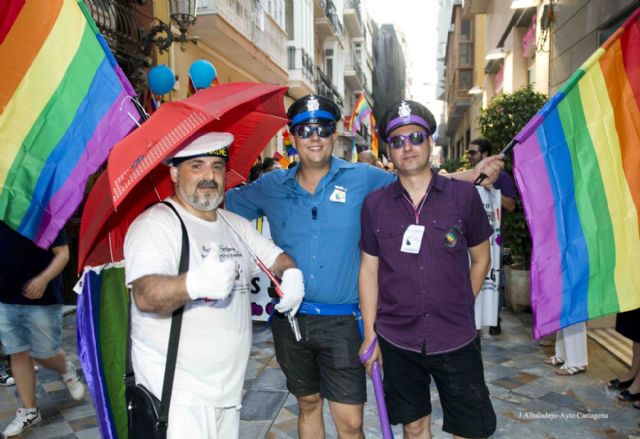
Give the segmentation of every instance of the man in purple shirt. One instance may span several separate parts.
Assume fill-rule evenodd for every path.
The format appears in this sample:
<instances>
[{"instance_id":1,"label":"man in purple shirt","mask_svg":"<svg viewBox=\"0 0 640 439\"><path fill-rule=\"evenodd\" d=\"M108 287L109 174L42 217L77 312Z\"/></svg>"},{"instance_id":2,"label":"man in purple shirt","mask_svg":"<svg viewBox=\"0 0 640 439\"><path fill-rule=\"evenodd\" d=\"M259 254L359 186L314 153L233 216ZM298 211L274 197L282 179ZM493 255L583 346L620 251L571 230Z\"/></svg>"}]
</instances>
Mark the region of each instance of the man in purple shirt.
<instances>
[{"instance_id":1,"label":"man in purple shirt","mask_svg":"<svg viewBox=\"0 0 640 439\"><path fill-rule=\"evenodd\" d=\"M474 320L474 302L490 266L489 241L492 231L476 189L470 184L447 179L431 171L429 160L436 124L433 116L426 107L414 101L402 101L389 108L380 121L379 132L388 145L390 156L397 170L398 181L369 195L363 205L361 216L361 265L359 279L359 294L365 337L361 352L377 339L377 345L371 358L366 364L368 371L375 360L383 361L385 397L391 424L403 423L404 437L415 438L430 437L430 421L431 407L429 390L430 376L434 377L444 412L443 430L459 437L485 437L495 432L496 418L484 380L482 360Z\"/></svg>"},{"instance_id":2,"label":"man in purple shirt","mask_svg":"<svg viewBox=\"0 0 640 439\"><path fill-rule=\"evenodd\" d=\"M501 206L502 210L501 221L505 213L513 212L516 206L516 199L517 193L515 183L509 174L502 169L492 187L501 191ZM467 149L467 154L471 165L476 166L481 160L492 155L493 146L489 140L482 138L477 138L471 141ZM501 263L500 270L500 296L498 308L498 321L497 326L491 326L489 329L489 335L501 335L500 316L499 318L500 309L504 303L504 287L505 279ZM502 243L500 248L502 260ZM502 232L503 237L505 232Z\"/></svg>"}]
</instances>

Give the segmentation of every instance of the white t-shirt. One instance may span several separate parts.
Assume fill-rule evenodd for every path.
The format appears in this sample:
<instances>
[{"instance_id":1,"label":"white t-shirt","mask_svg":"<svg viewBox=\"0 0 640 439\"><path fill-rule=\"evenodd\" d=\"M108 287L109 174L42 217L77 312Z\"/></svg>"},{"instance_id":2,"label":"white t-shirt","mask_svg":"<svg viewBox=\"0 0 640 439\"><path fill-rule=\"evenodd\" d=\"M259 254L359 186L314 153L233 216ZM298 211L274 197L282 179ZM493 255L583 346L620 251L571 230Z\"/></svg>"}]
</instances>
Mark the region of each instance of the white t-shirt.
<instances>
[{"instance_id":1,"label":"white t-shirt","mask_svg":"<svg viewBox=\"0 0 640 439\"><path fill-rule=\"evenodd\" d=\"M258 269L252 258L221 218L211 223L190 214L170 199L178 211L188 231L190 250L190 268L196 268L213 244L218 246L221 259L233 258L239 273L230 296L224 300L209 302L201 300L193 301L185 306L177 359L172 401L183 405L196 406L228 407L240 404L244 378L251 346L250 282ZM182 236L179 220L167 205L158 204L148 209L134 221L127 232L124 247L126 279L127 285L146 275L178 275ZM144 384L156 397L161 397L172 314L142 313L132 301L131 331L132 341L132 361L137 383ZM256 232L255 228L245 219L228 211L222 211L225 217L258 257L270 268L282 250Z\"/></svg>"}]
</instances>

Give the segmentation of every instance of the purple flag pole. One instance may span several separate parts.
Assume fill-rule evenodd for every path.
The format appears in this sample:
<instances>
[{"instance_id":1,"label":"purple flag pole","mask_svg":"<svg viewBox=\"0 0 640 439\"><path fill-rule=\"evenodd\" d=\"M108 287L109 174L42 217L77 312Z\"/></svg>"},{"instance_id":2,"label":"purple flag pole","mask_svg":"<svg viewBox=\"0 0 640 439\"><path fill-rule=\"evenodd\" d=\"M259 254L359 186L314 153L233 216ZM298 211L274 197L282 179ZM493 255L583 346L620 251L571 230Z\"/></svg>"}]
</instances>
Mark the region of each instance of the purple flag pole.
<instances>
[{"instance_id":1,"label":"purple flag pole","mask_svg":"<svg viewBox=\"0 0 640 439\"><path fill-rule=\"evenodd\" d=\"M375 361L372 368L371 376L373 383L375 396L383 439L393 439L393 435L389 421L388 414L384 398L384 393L382 381L382 375L378 361ZM364 364L372 355L377 342L377 335L366 350L359 358L361 363Z\"/></svg>"}]
</instances>

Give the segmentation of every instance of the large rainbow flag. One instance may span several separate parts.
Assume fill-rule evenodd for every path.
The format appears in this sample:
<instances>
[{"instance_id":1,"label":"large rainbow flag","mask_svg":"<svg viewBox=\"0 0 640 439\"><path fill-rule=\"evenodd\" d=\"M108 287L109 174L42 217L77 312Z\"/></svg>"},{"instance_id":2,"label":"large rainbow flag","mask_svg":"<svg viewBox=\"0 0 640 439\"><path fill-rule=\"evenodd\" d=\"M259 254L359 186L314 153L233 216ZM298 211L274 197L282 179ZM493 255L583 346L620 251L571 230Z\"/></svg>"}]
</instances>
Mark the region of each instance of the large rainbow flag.
<instances>
[{"instance_id":1,"label":"large rainbow flag","mask_svg":"<svg viewBox=\"0 0 640 439\"><path fill-rule=\"evenodd\" d=\"M0 219L42 248L48 247L83 199L86 181L105 161L113 145L130 131L139 117L131 99L135 93L113 57L82 2L75 0L7 0L0 4L0 124Z\"/></svg>"},{"instance_id":2,"label":"large rainbow flag","mask_svg":"<svg viewBox=\"0 0 640 439\"><path fill-rule=\"evenodd\" d=\"M640 307L640 271L635 265L640 259L640 230L638 217L640 210L640 26L638 9L608 41L603 44L547 103L515 138L515 176L522 196L533 243L531 271L532 305L535 315L534 334L536 338L570 325L609 314Z\"/></svg>"}]
</instances>

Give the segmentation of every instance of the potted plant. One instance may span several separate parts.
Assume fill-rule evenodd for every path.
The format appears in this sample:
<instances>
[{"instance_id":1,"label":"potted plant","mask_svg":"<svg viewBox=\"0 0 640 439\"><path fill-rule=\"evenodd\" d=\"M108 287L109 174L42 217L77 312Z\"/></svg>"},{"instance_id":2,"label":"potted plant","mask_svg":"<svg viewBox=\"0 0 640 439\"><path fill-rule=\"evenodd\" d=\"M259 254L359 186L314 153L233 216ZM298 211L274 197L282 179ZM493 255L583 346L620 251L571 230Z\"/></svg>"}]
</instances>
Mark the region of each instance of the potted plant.
<instances>
[{"instance_id":1,"label":"potted plant","mask_svg":"<svg viewBox=\"0 0 640 439\"><path fill-rule=\"evenodd\" d=\"M519 309L530 306L530 292L529 270L531 255L531 241L524 215L521 200L516 200L516 207L514 211L504 215L502 225L503 245L508 256L503 265L505 272L505 299L512 309ZM487 108L483 109L479 118L479 122L482 136L488 139L497 149L506 146L544 104L547 99L545 95L534 91L530 85L510 93L501 94L492 99ZM506 157L505 162L505 170L511 174L512 170L511 157Z\"/></svg>"}]
</instances>

